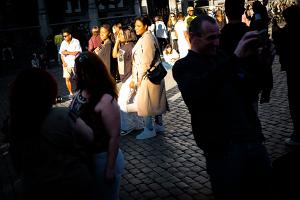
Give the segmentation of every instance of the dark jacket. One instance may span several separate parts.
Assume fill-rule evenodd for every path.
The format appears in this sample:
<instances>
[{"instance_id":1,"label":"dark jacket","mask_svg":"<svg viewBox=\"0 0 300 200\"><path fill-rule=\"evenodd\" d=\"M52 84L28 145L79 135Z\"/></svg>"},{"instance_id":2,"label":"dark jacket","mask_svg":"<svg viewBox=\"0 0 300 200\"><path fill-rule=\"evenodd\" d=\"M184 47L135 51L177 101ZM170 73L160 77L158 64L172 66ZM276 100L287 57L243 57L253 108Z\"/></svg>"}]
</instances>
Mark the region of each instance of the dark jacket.
<instances>
[{"instance_id":1,"label":"dark jacket","mask_svg":"<svg viewBox=\"0 0 300 200\"><path fill-rule=\"evenodd\" d=\"M179 89L191 115L191 120L193 135L198 146L206 152L218 152L223 151L226 146L232 143L249 142L260 142L264 140L259 119L253 106L247 96L247 87L251 87L252 83L248 83L248 75L246 69L240 69L239 66L244 66L238 64L237 58L230 59L221 53L214 57L206 57L190 50L187 56L177 61L173 67L173 75L178 85Z\"/></svg>"},{"instance_id":2,"label":"dark jacket","mask_svg":"<svg viewBox=\"0 0 300 200\"><path fill-rule=\"evenodd\" d=\"M271 91L273 88L273 83L272 62L268 62L269 56L269 45L271 45L271 41L266 39L266 44L261 53L261 55L256 55L249 58L243 63L245 64L244 68L248 66L248 70L252 70L251 74L256 74L252 78L253 86L251 89L251 96L249 92L249 97L253 102L257 102L259 93L262 93L262 98L266 98L269 99ZM226 53L230 56L233 55L234 51L238 44L240 40L246 32L250 31L250 28L246 26L246 24L242 22L235 23L229 23L225 25L221 31L220 42L220 48Z\"/></svg>"},{"instance_id":3,"label":"dark jacket","mask_svg":"<svg viewBox=\"0 0 300 200\"><path fill-rule=\"evenodd\" d=\"M237 22L239 23L229 23L225 25L221 31L220 40L220 48L229 53L233 53L238 43L242 37L246 32L250 31L250 29L246 24L242 22Z\"/></svg>"}]
</instances>

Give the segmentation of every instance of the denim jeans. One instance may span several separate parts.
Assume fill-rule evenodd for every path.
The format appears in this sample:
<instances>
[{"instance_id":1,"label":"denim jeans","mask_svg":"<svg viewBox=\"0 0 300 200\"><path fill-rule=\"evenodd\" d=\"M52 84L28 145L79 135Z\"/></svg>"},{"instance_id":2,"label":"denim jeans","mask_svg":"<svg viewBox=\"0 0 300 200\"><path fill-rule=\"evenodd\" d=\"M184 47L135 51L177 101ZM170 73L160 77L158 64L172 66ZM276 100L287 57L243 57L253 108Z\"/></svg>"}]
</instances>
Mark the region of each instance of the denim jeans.
<instances>
[{"instance_id":1,"label":"denim jeans","mask_svg":"<svg viewBox=\"0 0 300 200\"><path fill-rule=\"evenodd\" d=\"M149 130L153 130L153 117L151 116L148 116L144 117L144 119L145 127L149 129ZM156 115L154 118L154 122L159 125L163 125L162 119L162 115Z\"/></svg>"},{"instance_id":2,"label":"denim jeans","mask_svg":"<svg viewBox=\"0 0 300 200\"><path fill-rule=\"evenodd\" d=\"M106 152L99 153L94 155L95 182L94 187L94 199L114 200L118 200L119 198L119 194L121 178L122 175L124 170L124 156L121 150L119 148L118 154L116 159L115 174L115 182L112 184L106 183L105 178L105 170L107 165L107 161L108 157Z\"/></svg>"},{"instance_id":3,"label":"denim jeans","mask_svg":"<svg viewBox=\"0 0 300 200\"><path fill-rule=\"evenodd\" d=\"M216 200L233 200L268 199L270 190L271 168L271 162L265 146L259 143L238 143L228 145L224 152L217 155L210 155L209 153L205 152L207 171L209 175L213 192Z\"/></svg>"},{"instance_id":4,"label":"denim jeans","mask_svg":"<svg viewBox=\"0 0 300 200\"><path fill-rule=\"evenodd\" d=\"M144 125L143 118L143 117L138 116L137 113L128 113L121 110L120 109L121 126L121 130L128 131L133 129L136 130L142 129Z\"/></svg>"},{"instance_id":5,"label":"denim jeans","mask_svg":"<svg viewBox=\"0 0 300 200\"><path fill-rule=\"evenodd\" d=\"M145 118L144 116L144 121L145 127L149 129L149 130L153 130L153 122L152 118L154 117L150 116L146 116Z\"/></svg>"}]
</instances>

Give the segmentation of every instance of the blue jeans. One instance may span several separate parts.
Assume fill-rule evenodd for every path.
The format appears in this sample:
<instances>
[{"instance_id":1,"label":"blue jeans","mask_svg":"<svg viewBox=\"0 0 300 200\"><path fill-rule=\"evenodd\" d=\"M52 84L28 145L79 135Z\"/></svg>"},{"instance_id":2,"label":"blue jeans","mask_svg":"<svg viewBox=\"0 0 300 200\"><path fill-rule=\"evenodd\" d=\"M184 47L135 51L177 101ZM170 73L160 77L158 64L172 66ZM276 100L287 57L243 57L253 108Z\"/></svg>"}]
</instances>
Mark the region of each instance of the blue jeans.
<instances>
[{"instance_id":1,"label":"blue jeans","mask_svg":"<svg viewBox=\"0 0 300 200\"><path fill-rule=\"evenodd\" d=\"M153 130L153 118L152 116L148 116L144 117L144 119L145 127L149 129L149 130ZM159 125L163 125L162 119L162 115L156 115L154 118L155 119L155 123Z\"/></svg>"},{"instance_id":2,"label":"blue jeans","mask_svg":"<svg viewBox=\"0 0 300 200\"><path fill-rule=\"evenodd\" d=\"M134 129L139 130L137 129L142 129L144 125L143 122L143 118L137 115L138 114L133 112L131 113L125 112L121 110L120 109L121 126L121 130L128 131Z\"/></svg>"},{"instance_id":3,"label":"blue jeans","mask_svg":"<svg viewBox=\"0 0 300 200\"><path fill-rule=\"evenodd\" d=\"M145 118L144 116L144 121L145 127L149 129L149 130L153 130L153 127L152 116L146 116Z\"/></svg>"},{"instance_id":4,"label":"blue jeans","mask_svg":"<svg viewBox=\"0 0 300 200\"><path fill-rule=\"evenodd\" d=\"M210 177L211 186L216 200L234 200L267 199L269 198L271 173L271 162L265 146L259 143L238 143L236 144L231 144L226 147L225 151L216 155L210 155L209 153L205 152L207 171Z\"/></svg>"},{"instance_id":5,"label":"blue jeans","mask_svg":"<svg viewBox=\"0 0 300 200\"><path fill-rule=\"evenodd\" d=\"M116 159L115 174L115 180L113 184L109 184L105 182L105 171L107 164L107 152L105 152L99 153L94 155L95 182L94 187L94 198L92 199L114 200L118 200L119 198L119 194L121 178L122 175L124 170L124 156L121 150L119 148L118 154Z\"/></svg>"}]
</instances>

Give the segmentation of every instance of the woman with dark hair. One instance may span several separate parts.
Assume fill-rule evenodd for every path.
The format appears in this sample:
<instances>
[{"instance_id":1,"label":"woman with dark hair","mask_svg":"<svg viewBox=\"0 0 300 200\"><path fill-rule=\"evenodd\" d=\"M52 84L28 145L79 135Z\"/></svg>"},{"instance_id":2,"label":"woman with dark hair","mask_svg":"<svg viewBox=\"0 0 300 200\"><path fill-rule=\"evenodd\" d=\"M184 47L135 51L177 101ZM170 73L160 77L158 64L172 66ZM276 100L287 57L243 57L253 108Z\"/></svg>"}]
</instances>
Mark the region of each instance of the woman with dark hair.
<instances>
[{"instance_id":1,"label":"woman with dark hair","mask_svg":"<svg viewBox=\"0 0 300 200\"><path fill-rule=\"evenodd\" d=\"M91 178L82 148L93 140L93 131L79 118L78 118L66 108L60 107L52 107L56 103L57 89L57 82L47 71L35 68L31 68L20 73L12 83L10 95L10 134L9 134L11 146L10 152L13 160L14 166L22 181L22 196L26 199L89 199L91 182Z\"/></svg>"},{"instance_id":2,"label":"woman with dark hair","mask_svg":"<svg viewBox=\"0 0 300 200\"><path fill-rule=\"evenodd\" d=\"M117 94L116 83L104 64L98 56L90 52L84 52L77 57L75 61L76 67L76 75L77 91L70 105L70 109L84 120L94 131L94 140L89 149L90 153L93 157L92 162L92 171L94 179L94 197L99 199L118 199L121 176L124 168L124 159L122 151L119 149L120 139L120 111L117 102Z\"/></svg>"},{"instance_id":3,"label":"woman with dark hair","mask_svg":"<svg viewBox=\"0 0 300 200\"><path fill-rule=\"evenodd\" d=\"M111 32L111 26L108 24L103 24L100 28L100 37L102 42L101 42L99 50L97 53L100 58L105 65L108 71L111 72L112 68L111 69L112 59L112 49Z\"/></svg>"},{"instance_id":4,"label":"woman with dark hair","mask_svg":"<svg viewBox=\"0 0 300 200\"><path fill-rule=\"evenodd\" d=\"M269 18L267 9L260 1L256 0L255 2L254 0L252 7L253 11L253 15L250 22L250 26L251 30L259 30L257 31L264 29L268 30L268 26L270 21L270 18Z\"/></svg>"},{"instance_id":5,"label":"woman with dark hair","mask_svg":"<svg viewBox=\"0 0 300 200\"><path fill-rule=\"evenodd\" d=\"M116 38L116 41L113 50L113 57L118 59L118 69L122 83L119 93L118 103L120 107L121 119L121 135L127 135L133 131L138 130L143 128L142 124L143 122L141 117L138 117L136 113L132 112L127 112L126 105L127 107L128 100L135 92L135 90L132 90L128 87L131 81L132 69L132 50L135 44L136 38L134 31L129 27L123 27L119 32Z\"/></svg>"},{"instance_id":6,"label":"woman with dark hair","mask_svg":"<svg viewBox=\"0 0 300 200\"><path fill-rule=\"evenodd\" d=\"M169 68L173 68L172 67L177 60L179 59L179 55L177 51L176 50L172 48L171 44L167 44L164 50L163 51L163 57L165 61L166 64L167 62L167 67Z\"/></svg>"},{"instance_id":7,"label":"woman with dark hair","mask_svg":"<svg viewBox=\"0 0 300 200\"><path fill-rule=\"evenodd\" d=\"M147 70L155 63L160 61L160 57L159 46L156 39L153 35L148 29L151 24L150 20L145 17L139 17L135 19L135 30L137 35L140 36L132 51L132 58L133 66L132 81L130 85L131 88L137 88L136 100L135 104L136 106L136 110L139 116L143 116L145 125L143 132L136 136L137 139L145 139L150 138L156 136L156 132L163 132L164 128L162 120L162 115L167 109L167 101L166 96L165 83L163 79L159 84L153 84L147 77ZM153 118L155 115L154 126L153 128Z\"/></svg>"},{"instance_id":8,"label":"woman with dark hair","mask_svg":"<svg viewBox=\"0 0 300 200\"><path fill-rule=\"evenodd\" d=\"M117 36L116 35L116 39L112 53L113 58L117 58L118 60L118 69L122 83L126 83L124 82L131 76L132 72L132 61L131 63L132 50L135 44L136 38L136 36L134 32L131 28L132 27L123 27L119 32Z\"/></svg>"}]
</instances>

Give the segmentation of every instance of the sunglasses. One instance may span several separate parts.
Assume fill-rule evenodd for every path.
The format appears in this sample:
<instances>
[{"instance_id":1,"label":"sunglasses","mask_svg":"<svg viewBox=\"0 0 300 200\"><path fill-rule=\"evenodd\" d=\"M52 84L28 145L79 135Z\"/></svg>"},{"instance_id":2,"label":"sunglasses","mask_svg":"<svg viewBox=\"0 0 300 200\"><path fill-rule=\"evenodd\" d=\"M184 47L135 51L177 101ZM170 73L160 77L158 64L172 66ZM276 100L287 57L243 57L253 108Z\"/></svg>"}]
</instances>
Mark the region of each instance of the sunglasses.
<instances>
[{"instance_id":1,"label":"sunglasses","mask_svg":"<svg viewBox=\"0 0 300 200\"><path fill-rule=\"evenodd\" d=\"M71 34L67 34L69 35L63 35L64 39L65 38Z\"/></svg>"}]
</instances>

